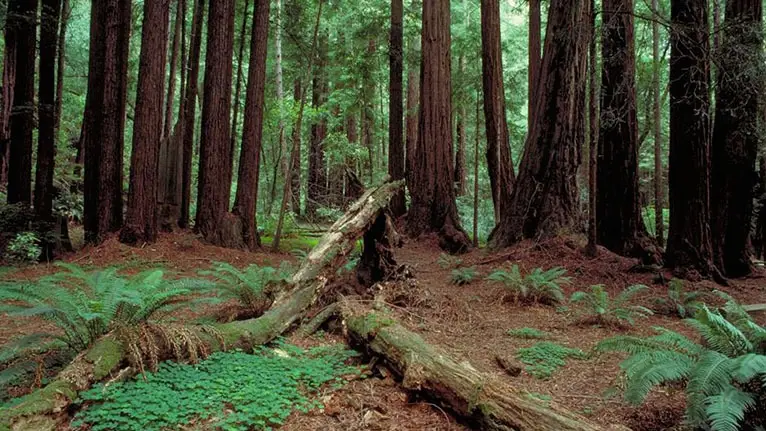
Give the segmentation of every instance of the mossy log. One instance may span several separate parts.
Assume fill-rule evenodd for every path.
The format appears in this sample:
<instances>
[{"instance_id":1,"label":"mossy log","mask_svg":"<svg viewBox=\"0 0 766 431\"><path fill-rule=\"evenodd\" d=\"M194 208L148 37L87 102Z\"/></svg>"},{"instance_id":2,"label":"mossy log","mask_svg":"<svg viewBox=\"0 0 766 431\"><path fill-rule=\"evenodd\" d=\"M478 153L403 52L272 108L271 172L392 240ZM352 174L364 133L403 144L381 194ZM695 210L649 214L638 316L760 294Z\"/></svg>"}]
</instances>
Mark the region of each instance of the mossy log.
<instances>
[{"instance_id":1,"label":"mossy log","mask_svg":"<svg viewBox=\"0 0 766 431\"><path fill-rule=\"evenodd\" d=\"M323 277L323 273L334 273L377 217L397 190L403 186L403 181L386 183L365 193L330 229L302 265L271 309L259 318L216 325L213 330L204 326L189 325L184 328L204 345L205 349L210 352L232 347L250 348L270 342L283 333L299 320L324 291L327 285L327 278ZM86 351L80 354L48 385L22 398L14 406L0 410L0 431L52 431L60 428L68 418L68 408L81 392L88 389L98 382L120 374L126 363L129 355L124 344L115 333L110 333L98 341ZM165 351L159 359L173 359L172 351Z\"/></svg>"},{"instance_id":2,"label":"mossy log","mask_svg":"<svg viewBox=\"0 0 766 431\"><path fill-rule=\"evenodd\" d=\"M350 311L350 307L345 307L344 318L351 344L363 346L371 354L384 359L387 364L402 380L403 387L436 401L456 415L483 430L516 431L595 431L604 429L552 403L543 403L524 396L517 390L507 385L498 378L478 371L466 362L458 362L443 351L426 343L419 335L408 330L389 317L377 311Z\"/></svg>"}]
</instances>

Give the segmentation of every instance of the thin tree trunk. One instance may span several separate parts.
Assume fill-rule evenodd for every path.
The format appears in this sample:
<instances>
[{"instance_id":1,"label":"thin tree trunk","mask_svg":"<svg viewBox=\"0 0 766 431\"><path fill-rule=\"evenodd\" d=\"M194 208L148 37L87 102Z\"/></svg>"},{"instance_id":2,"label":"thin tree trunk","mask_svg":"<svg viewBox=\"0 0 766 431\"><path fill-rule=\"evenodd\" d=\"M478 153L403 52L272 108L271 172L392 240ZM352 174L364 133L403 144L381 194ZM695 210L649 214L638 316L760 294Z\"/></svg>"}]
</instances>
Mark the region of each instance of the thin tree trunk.
<instances>
[{"instance_id":1,"label":"thin tree trunk","mask_svg":"<svg viewBox=\"0 0 766 431\"><path fill-rule=\"evenodd\" d=\"M715 275L717 271L713 265L710 208L710 77L708 13L706 0L674 0L671 5L671 22L670 107L670 129L669 184L670 222L666 257L668 266L683 272L688 269L693 269L705 276Z\"/></svg>"},{"instance_id":2,"label":"thin tree trunk","mask_svg":"<svg viewBox=\"0 0 766 431\"><path fill-rule=\"evenodd\" d=\"M655 19L652 23L653 53L653 99L654 131L654 188L655 226L655 237L657 242L660 247L664 246L665 240L664 217L663 213L664 205L664 181L662 155L662 117L660 93L660 65L662 60L659 49L659 22ZM652 0L652 10L657 11L659 7L658 0Z\"/></svg>"},{"instance_id":3,"label":"thin tree trunk","mask_svg":"<svg viewBox=\"0 0 766 431\"><path fill-rule=\"evenodd\" d=\"M302 134L302 117L296 119L293 129L291 139L293 144L291 149L290 158L290 175L285 178L290 178L291 198L290 202L293 214L301 215L301 176L302 166L301 162ZM294 100L299 107L304 97L304 93L300 79L296 79L294 83Z\"/></svg>"},{"instance_id":4,"label":"thin tree trunk","mask_svg":"<svg viewBox=\"0 0 766 431\"><path fill-rule=\"evenodd\" d=\"M182 170L182 189L181 212L179 222L179 228L189 228L192 179L192 162L194 150L197 97L198 93L202 32L205 10L205 0L196 0L194 8L189 59L189 70L184 97L183 132L183 138L182 151L183 155Z\"/></svg>"},{"instance_id":5,"label":"thin tree trunk","mask_svg":"<svg viewBox=\"0 0 766 431\"><path fill-rule=\"evenodd\" d=\"M416 154L418 134L419 102L419 79L413 64L410 64L408 74L406 128L406 170L407 188L411 191L415 187L414 178L414 173L416 169Z\"/></svg>"},{"instance_id":6,"label":"thin tree trunk","mask_svg":"<svg viewBox=\"0 0 766 431\"><path fill-rule=\"evenodd\" d=\"M463 196L466 192L466 137L467 116L466 101L462 100L457 110L457 122L456 126L457 142L457 147L455 155L455 176L456 192L457 196ZM470 29L470 17L468 9L468 0L463 0L463 11L465 19L465 30L467 33ZM462 52L458 60L459 74L464 77L466 71L466 60L465 56ZM468 96L461 91L456 93L467 98Z\"/></svg>"},{"instance_id":7,"label":"thin tree trunk","mask_svg":"<svg viewBox=\"0 0 766 431\"><path fill-rule=\"evenodd\" d=\"M285 215L288 206L291 200L291 183L286 181L284 189L282 202L278 219L277 228L273 240L272 247L274 251L279 251L280 242L281 238ZM317 50L317 45L320 22L324 0L319 0L317 14L313 32L313 36L311 48L309 55L309 62L305 79L307 82L313 70L314 57ZM300 105L294 129L294 135L297 133L300 137L300 127L305 109L306 99L306 92L296 91L296 95L300 93ZM300 139L293 139L291 172L285 178L292 178L296 158L300 160ZM296 81L296 90L300 90L300 81Z\"/></svg>"},{"instance_id":8,"label":"thin tree trunk","mask_svg":"<svg viewBox=\"0 0 766 431\"><path fill-rule=\"evenodd\" d=\"M541 0L529 0L529 36L528 41L529 45L528 49L529 53L528 93L528 133L530 133L535 120L534 114L535 110L535 104L537 100L536 93L539 79L541 63Z\"/></svg>"},{"instance_id":9,"label":"thin tree trunk","mask_svg":"<svg viewBox=\"0 0 766 431\"><path fill-rule=\"evenodd\" d=\"M588 111L589 115L588 180L589 201L588 214L588 243L586 247L586 254L592 257L598 256L598 236L597 227L598 217L597 213L598 195L597 183L598 173L599 114L598 81L597 43L596 26L596 13L595 0L589 0L589 21L590 29L588 77L589 104Z\"/></svg>"},{"instance_id":10,"label":"thin tree trunk","mask_svg":"<svg viewBox=\"0 0 766 431\"><path fill-rule=\"evenodd\" d=\"M239 168L239 177L233 213L240 217L242 229L242 241L251 250L255 250L260 244L256 221L256 209L258 198L258 192L263 125L266 76L266 59L268 47L270 0L256 0L254 7L248 76L241 156Z\"/></svg>"},{"instance_id":11,"label":"thin tree trunk","mask_svg":"<svg viewBox=\"0 0 766 431\"><path fill-rule=\"evenodd\" d=\"M16 34L13 28L13 20L6 20L6 25L4 37L5 43L3 57L2 95L2 104L0 114L0 186L6 185L8 181L8 172L10 145L10 118L12 111L15 85L16 65ZM6 4L6 17L8 9Z\"/></svg>"},{"instance_id":12,"label":"thin tree trunk","mask_svg":"<svg viewBox=\"0 0 766 431\"><path fill-rule=\"evenodd\" d=\"M11 39L15 46L15 53L16 77L13 98L13 111L10 118L10 145L8 177L7 199L9 204L22 203L30 205L32 201L32 156L35 107L35 78L36 50L36 16L38 5L37 0L14 0L9 3L6 38Z\"/></svg>"},{"instance_id":13,"label":"thin tree trunk","mask_svg":"<svg viewBox=\"0 0 766 431\"><path fill-rule=\"evenodd\" d=\"M282 45L282 4L281 0L276 0L276 22L275 33L276 63L275 67L276 71L276 85L277 101L279 109L278 135L279 139L279 161L284 181L289 181L288 174L290 168L289 149L285 134L286 130L284 115L284 94L283 71L282 60L283 62ZM277 176L276 173L272 184L267 214L271 216L273 203L276 199L276 192ZM277 167L275 165L275 173Z\"/></svg>"},{"instance_id":14,"label":"thin tree trunk","mask_svg":"<svg viewBox=\"0 0 766 431\"><path fill-rule=\"evenodd\" d=\"M480 128L480 121L481 99L480 94L477 90L476 101L476 113L474 153L474 179L473 190L474 194L473 207L473 247L479 247L478 228L479 191L479 165Z\"/></svg>"},{"instance_id":15,"label":"thin tree trunk","mask_svg":"<svg viewBox=\"0 0 766 431\"><path fill-rule=\"evenodd\" d=\"M402 82L403 76L403 0L391 0L391 18L389 62L390 76L389 91L390 95L389 104L389 146L388 171L392 180L405 179L405 156L403 123L404 119L403 110L403 86ZM403 216L407 210L404 189L391 200L390 210L395 218Z\"/></svg>"},{"instance_id":16,"label":"thin tree trunk","mask_svg":"<svg viewBox=\"0 0 766 431\"><path fill-rule=\"evenodd\" d=\"M428 233L438 233L441 248L452 253L461 253L470 249L471 243L461 226L456 206L453 182L454 175L452 141L451 64L450 11L449 0L434 0L423 3L422 53L420 98L421 103L414 187L411 191L412 203L407 222L410 233L415 237Z\"/></svg>"},{"instance_id":17,"label":"thin tree trunk","mask_svg":"<svg viewBox=\"0 0 766 431\"><path fill-rule=\"evenodd\" d=\"M515 180L514 175L512 158L509 145L509 135L507 123L502 61L499 0L481 0L482 38L482 69L484 97L484 108L487 142L487 160L494 206L496 223L510 216L509 209Z\"/></svg>"},{"instance_id":18,"label":"thin tree trunk","mask_svg":"<svg viewBox=\"0 0 766 431\"><path fill-rule=\"evenodd\" d=\"M60 13L60 27L58 39L58 55L56 77L55 126L55 135L58 139L60 128L63 105L63 97L64 81L66 58L66 37L68 28L68 24L71 13L70 0L63 0Z\"/></svg>"},{"instance_id":19,"label":"thin tree trunk","mask_svg":"<svg viewBox=\"0 0 766 431\"><path fill-rule=\"evenodd\" d=\"M307 185L306 216L311 220L316 219L318 208L324 205L327 194L324 152L324 142L327 136L327 121L324 115L320 115L311 125L311 137L309 147L308 172ZM319 36L317 57L312 80L312 108L318 113L326 103L328 89L326 71L327 62L328 36L324 33Z\"/></svg>"},{"instance_id":20,"label":"thin tree trunk","mask_svg":"<svg viewBox=\"0 0 766 431\"><path fill-rule=\"evenodd\" d=\"M247 22L250 0L245 0L245 8L243 14L243 20L240 29L240 35L237 58L236 87L233 102L233 112L230 139L230 144L231 148L230 153L232 169L234 168L234 162L236 159L236 141L240 107L240 103L243 80L244 51L247 31Z\"/></svg>"},{"instance_id":21,"label":"thin tree trunk","mask_svg":"<svg viewBox=\"0 0 766 431\"><path fill-rule=\"evenodd\" d=\"M367 158L363 164L363 169L367 172L370 183L374 182L374 160L375 156L374 145L374 107L373 102L375 90L375 85L371 74L373 67L371 60L375 53L376 48L375 39L369 39L365 59L365 65L362 71L362 111L361 115L362 131L362 146L367 149Z\"/></svg>"},{"instance_id":22,"label":"thin tree trunk","mask_svg":"<svg viewBox=\"0 0 766 431\"><path fill-rule=\"evenodd\" d=\"M197 214L195 228L203 236L206 241L212 244L226 246L231 236L225 230L224 219L229 209L232 174L230 135L232 90L231 85L233 75L231 58L233 54L235 5L235 0L210 0L209 7L208 34L203 104Z\"/></svg>"},{"instance_id":23,"label":"thin tree trunk","mask_svg":"<svg viewBox=\"0 0 766 431\"><path fill-rule=\"evenodd\" d=\"M167 90L167 96L165 104L164 127L162 137L163 140L169 140L172 133L173 123L173 110L175 99L175 95L177 68L179 59L180 47L181 27L183 24L183 19L182 0L176 0L176 13L173 30L173 36L170 51L170 67Z\"/></svg>"},{"instance_id":24,"label":"thin tree trunk","mask_svg":"<svg viewBox=\"0 0 766 431\"><path fill-rule=\"evenodd\" d=\"M495 247L508 246L526 238L535 239L558 235L563 230L576 231L579 218L579 200L576 177L580 161L580 154L585 135L585 116L577 113L585 112L588 43L589 39L588 0L553 0L551 4L540 79L538 86L534 125L527 139L526 147L510 204L509 215L500 220L490 244Z\"/></svg>"},{"instance_id":25,"label":"thin tree trunk","mask_svg":"<svg viewBox=\"0 0 766 431\"><path fill-rule=\"evenodd\" d=\"M166 57L168 38L170 8L168 0L145 0L143 15L141 48L137 92L140 96L136 100L130 173L130 185L128 199L128 208L125 225L120 234L121 242L133 245L155 242L157 238L158 216L157 206L158 190L158 164L160 145L162 138L162 114L164 90L164 82L166 74Z\"/></svg>"},{"instance_id":26,"label":"thin tree trunk","mask_svg":"<svg viewBox=\"0 0 766 431\"><path fill-rule=\"evenodd\" d=\"M764 67L762 63L763 55L763 6L760 0L733 0L727 2L720 50L715 122L712 145L711 197L714 264L729 277L740 277L749 275L753 270L749 248L751 224L753 211L753 187L756 182L755 166L760 142L759 133L761 122Z\"/></svg>"}]
</instances>

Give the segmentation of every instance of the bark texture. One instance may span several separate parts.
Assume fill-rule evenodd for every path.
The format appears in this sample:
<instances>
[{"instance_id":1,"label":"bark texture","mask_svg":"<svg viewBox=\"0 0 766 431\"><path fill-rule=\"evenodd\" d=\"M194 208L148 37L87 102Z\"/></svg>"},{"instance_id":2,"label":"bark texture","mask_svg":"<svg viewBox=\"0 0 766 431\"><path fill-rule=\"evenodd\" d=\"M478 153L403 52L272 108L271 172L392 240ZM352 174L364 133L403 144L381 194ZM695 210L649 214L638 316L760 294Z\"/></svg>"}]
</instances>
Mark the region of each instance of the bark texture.
<instances>
[{"instance_id":1,"label":"bark texture","mask_svg":"<svg viewBox=\"0 0 766 431\"><path fill-rule=\"evenodd\" d=\"M406 114L406 172L407 188L411 191L415 187L414 178L414 173L416 169L416 154L418 135L419 103L419 81L414 64L409 64L407 91Z\"/></svg>"},{"instance_id":2,"label":"bark texture","mask_svg":"<svg viewBox=\"0 0 766 431\"><path fill-rule=\"evenodd\" d=\"M535 119L534 114L534 108L536 97L537 86L539 79L542 53L541 42L541 0L529 0L529 34L528 41L529 61L528 84L528 134L531 130Z\"/></svg>"},{"instance_id":3,"label":"bark texture","mask_svg":"<svg viewBox=\"0 0 766 431\"><path fill-rule=\"evenodd\" d=\"M158 234L158 168L160 145L162 139L164 82L166 74L166 59L170 4L169 0L145 0L144 4L140 61L134 123L129 185L128 206L125 225L120 234L120 240L124 243L135 245L155 242Z\"/></svg>"},{"instance_id":4,"label":"bark texture","mask_svg":"<svg viewBox=\"0 0 766 431\"><path fill-rule=\"evenodd\" d=\"M500 219L490 243L493 247L506 247L525 238L534 239L558 235L563 231L577 230L579 203L576 175L580 162L580 153L585 133L585 100L589 30L587 0L555 0L551 2L540 79L536 96L535 123L528 136L524 154L512 197L508 216Z\"/></svg>"},{"instance_id":5,"label":"bark texture","mask_svg":"<svg viewBox=\"0 0 766 431\"><path fill-rule=\"evenodd\" d=\"M395 180L403 179L405 175L405 163L403 98L403 0L391 0L391 21L389 55L389 66L390 74L389 91L390 95L389 104L389 138L388 171L390 177ZM400 217L406 213L406 202L404 190L392 199L391 206L391 211L394 217Z\"/></svg>"},{"instance_id":6,"label":"bark texture","mask_svg":"<svg viewBox=\"0 0 766 431\"><path fill-rule=\"evenodd\" d=\"M411 189L412 203L408 218L408 227L413 236L429 233L438 233L441 248L452 253L466 252L470 247L470 241L460 225L455 201L452 141L450 26L450 15L449 0L435 0L423 3L422 53L420 98L421 102L413 189Z\"/></svg>"},{"instance_id":7,"label":"bark texture","mask_svg":"<svg viewBox=\"0 0 766 431\"><path fill-rule=\"evenodd\" d=\"M712 142L711 193L713 253L716 266L728 277L742 277L750 274L753 270L750 255L749 244L753 207L752 187L757 181L755 167L760 141L761 116L763 111L762 95L764 90L763 19L763 3L756 0L735 0L726 2L726 7L719 61L715 123Z\"/></svg>"},{"instance_id":8,"label":"bark texture","mask_svg":"<svg viewBox=\"0 0 766 431\"><path fill-rule=\"evenodd\" d=\"M509 134L507 125L501 44L499 0L481 0L482 60L484 100L484 108L487 142L487 160L496 222L510 216L510 211L511 196L515 180L509 144Z\"/></svg>"},{"instance_id":9,"label":"bark texture","mask_svg":"<svg viewBox=\"0 0 766 431\"><path fill-rule=\"evenodd\" d=\"M670 222L666 258L667 266L681 270L693 269L704 275L713 275L710 205L710 79L708 10L706 0L673 0L671 8L670 117L669 195L670 209Z\"/></svg>"},{"instance_id":10,"label":"bark texture","mask_svg":"<svg viewBox=\"0 0 766 431\"><path fill-rule=\"evenodd\" d=\"M328 38L326 34L319 35L317 58L314 69L314 74L312 82L312 108L320 114L311 125L311 137L309 149L306 210L306 214L309 219L315 219L317 215L317 209L324 205L328 194L327 185L326 165L324 151L324 142L327 137L327 118L323 111L326 104L329 90L327 71L327 64Z\"/></svg>"}]
</instances>

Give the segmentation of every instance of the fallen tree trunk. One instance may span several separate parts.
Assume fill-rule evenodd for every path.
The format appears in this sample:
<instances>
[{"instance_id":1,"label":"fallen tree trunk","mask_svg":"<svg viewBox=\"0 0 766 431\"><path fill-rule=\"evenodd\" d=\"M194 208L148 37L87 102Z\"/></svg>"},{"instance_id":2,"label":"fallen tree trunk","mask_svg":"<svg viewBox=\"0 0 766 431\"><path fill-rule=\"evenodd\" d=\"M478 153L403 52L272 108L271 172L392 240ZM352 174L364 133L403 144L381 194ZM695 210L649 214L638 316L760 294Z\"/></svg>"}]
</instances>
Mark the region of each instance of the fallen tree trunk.
<instances>
[{"instance_id":1,"label":"fallen tree trunk","mask_svg":"<svg viewBox=\"0 0 766 431\"><path fill-rule=\"evenodd\" d=\"M322 274L335 272L360 239L388 204L389 199L404 185L402 181L386 183L365 193L330 229L295 274L289 287L284 290L272 308L260 318L218 325L212 328L192 325L185 327L209 352L235 347L249 348L267 343L279 336L305 315L306 310L323 294L328 281ZM114 333L110 333L78 356L48 385L22 398L14 406L0 410L0 431L38 431L57 430L67 419L67 409L80 393L90 388L95 383L120 373L130 354L123 341ZM172 359L172 352L166 352L160 359Z\"/></svg>"},{"instance_id":2,"label":"fallen tree trunk","mask_svg":"<svg viewBox=\"0 0 766 431\"><path fill-rule=\"evenodd\" d=\"M429 345L418 335L405 328L389 317L377 311L355 311L347 305L344 309L345 324L351 342L362 346L373 355L383 358L393 371L401 377L403 387L408 390L415 391L439 402L457 416L471 423L478 425L479 429L505 431L513 430L534 431L595 431L603 429L574 414L555 405L546 405L527 398L495 377L479 372L467 363L459 363L443 351Z\"/></svg>"}]
</instances>

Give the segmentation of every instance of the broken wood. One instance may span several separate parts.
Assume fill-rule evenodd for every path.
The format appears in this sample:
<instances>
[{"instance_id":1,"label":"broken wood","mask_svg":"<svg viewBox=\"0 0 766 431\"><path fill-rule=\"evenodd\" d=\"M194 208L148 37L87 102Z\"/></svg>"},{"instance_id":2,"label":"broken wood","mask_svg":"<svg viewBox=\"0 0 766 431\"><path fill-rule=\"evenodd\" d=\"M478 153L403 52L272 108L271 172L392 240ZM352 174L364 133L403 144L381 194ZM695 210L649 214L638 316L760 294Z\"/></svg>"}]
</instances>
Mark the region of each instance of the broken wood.
<instances>
[{"instance_id":1,"label":"broken wood","mask_svg":"<svg viewBox=\"0 0 766 431\"><path fill-rule=\"evenodd\" d=\"M596 431L604 429L591 423L585 419L554 404L544 404L526 397L494 376L479 372L466 362L458 362L443 351L426 343L419 335L408 330L383 313L369 310L359 312L346 305L344 309L345 325L351 342L364 347L371 354L384 359L391 369L401 377L404 388L436 400L460 418L477 425L481 430L568 431Z\"/></svg>"},{"instance_id":2,"label":"broken wood","mask_svg":"<svg viewBox=\"0 0 766 431\"><path fill-rule=\"evenodd\" d=\"M211 352L234 346L247 349L270 342L300 320L327 288L327 279L321 275L326 271L334 274L358 241L377 217L387 206L390 199L403 185L402 181L384 184L367 192L332 226L291 279L291 285L286 287L271 309L260 318L217 325L212 328L188 324L186 329L203 344L205 349ZM123 343L115 333L110 333L98 341L86 351L81 353L48 385L24 397L14 406L0 410L0 431L52 431L60 428L68 418L67 409L80 393L98 382L120 373L129 356ZM160 359L172 359L172 352L166 352Z\"/></svg>"}]
</instances>

